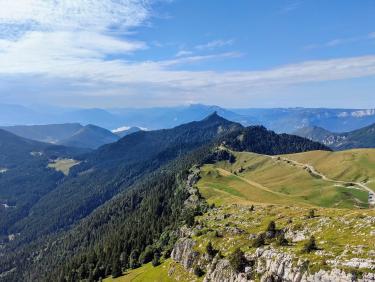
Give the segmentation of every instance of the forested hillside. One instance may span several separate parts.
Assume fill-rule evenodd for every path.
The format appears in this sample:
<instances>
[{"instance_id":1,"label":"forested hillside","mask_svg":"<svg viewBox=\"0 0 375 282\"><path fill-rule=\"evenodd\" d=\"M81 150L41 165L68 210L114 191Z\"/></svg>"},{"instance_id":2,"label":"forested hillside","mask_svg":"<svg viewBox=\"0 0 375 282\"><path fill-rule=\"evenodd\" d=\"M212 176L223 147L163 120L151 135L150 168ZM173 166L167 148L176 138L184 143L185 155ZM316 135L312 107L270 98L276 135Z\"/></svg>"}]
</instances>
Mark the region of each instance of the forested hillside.
<instances>
[{"instance_id":1,"label":"forested hillside","mask_svg":"<svg viewBox=\"0 0 375 282\"><path fill-rule=\"evenodd\" d=\"M0 234L2 240L6 240L9 234L14 234L11 230L11 226L29 214L31 207L39 201L42 197L50 192L56 187L58 182L63 179L64 175L47 167L48 163L52 160L60 158L72 158L87 151L71 148L43 143L22 138L0 129Z\"/></svg>"}]
</instances>

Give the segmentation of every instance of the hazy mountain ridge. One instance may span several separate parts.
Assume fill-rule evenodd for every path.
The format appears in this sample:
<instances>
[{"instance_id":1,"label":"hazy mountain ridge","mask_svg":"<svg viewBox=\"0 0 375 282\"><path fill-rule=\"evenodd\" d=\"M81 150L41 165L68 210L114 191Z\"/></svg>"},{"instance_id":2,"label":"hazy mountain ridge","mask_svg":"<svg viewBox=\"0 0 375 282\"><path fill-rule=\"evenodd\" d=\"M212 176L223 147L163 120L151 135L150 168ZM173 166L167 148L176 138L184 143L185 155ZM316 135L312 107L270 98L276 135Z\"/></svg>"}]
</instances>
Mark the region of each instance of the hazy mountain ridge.
<instances>
[{"instance_id":1,"label":"hazy mountain ridge","mask_svg":"<svg viewBox=\"0 0 375 282\"><path fill-rule=\"evenodd\" d=\"M25 138L43 142L50 143L56 143L60 141L69 137L82 128L83 126L78 123L74 123L70 124L59 124L37 125L33 125L27 126L29 125L7 126L1 128L14 134Z\"/></svg>"},{"instance_id":2,"label":"hazy mountain ridge","mask_svg":"<svg viewBox=\"0 0 375 282\"><path fill-rule=\"evenodd\" d=\"M36 108L30 108L13 105L4 105L0 104L0 117L1 125L68 123L77 122L84 125L93 124L111 130L126 125L130 127L141 127L151 129L171 128L181 124L202 119L209 114L215 111L225 118L232 121L240 123L245 126L252 125L262 125L269 129L279 133L291 133L301 128L308 126L319 126L333 132L345 132L355 130L369 125L375 122L375 109L337 109L315 108L273 108L265 109L257 108L225 109L221 107L215 106L196 104L185 106L150 108L145 108L81 109L57 109L53 112ZM2 109L5 114L1 114Z\"/></svg>"},{"instance_id":3,"label":"hazy mountain ridge","mask_svg":"<svg viewBox=\"0 0 375 282\"><path fill-rule=\"evenodd\" d=\"M105 144L116 142L120 137L108 130L94 125L86 125L67 138L59 141L58 144L73 147L84 148L88 148L95 149Z\"/></svg>"},{"instance_id":4,"label":"hazy mountain ridge","mask_svg":"<svg viewBox=\"0 0 375 282\"><path fill-rule=\"evenodd\" d=\"M303 128L295 132L296 135L310 139L315 141L320 142L336 150L342 150L356 148L375 148L375 124L371 125L354 131L342 133L334 133L319 127L309 127Z\"/></svg>"},{"instance_id":5,"label":"hazy mountain ridge","mask_svg":"<svg viewBox=\"0 0 375 282\"><path fill-rule=\"evenodd\" d=\"M95 149L103 145L117 141L120 137L108 130L91 124L84 126L78 123L69 123L67 124L58 124L13 126L1 127L5 130L22 137L33 140L55 144L64 145L69 147L86 148Z\"/></svg>"},{"instance_id":6,"label":"hazy mountain ridge","mask_svg":"<svg viewBox=\"0 0 375 282\"><path fill-rule=\"evenodd\" d=\"M121 127L115 130L112 130L112 132L121 138L133 133L144 130L144 129L137 127Z\"/></svg>"}]
</instances>

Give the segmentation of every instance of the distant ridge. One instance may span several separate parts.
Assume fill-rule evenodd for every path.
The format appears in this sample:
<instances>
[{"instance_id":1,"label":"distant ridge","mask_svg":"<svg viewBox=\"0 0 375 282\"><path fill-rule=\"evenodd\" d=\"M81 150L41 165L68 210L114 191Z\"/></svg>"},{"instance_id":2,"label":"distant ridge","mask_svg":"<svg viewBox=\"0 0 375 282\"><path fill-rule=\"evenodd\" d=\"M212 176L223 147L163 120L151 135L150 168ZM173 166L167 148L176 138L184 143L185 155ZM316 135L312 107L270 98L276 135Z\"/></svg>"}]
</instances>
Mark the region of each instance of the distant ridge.
<instances>
[{"instance_id":1,"label":"distant ridge","mask_svg":"<svg viewBox=\"0 0 375 282\"><path fill-rule=\"evenodd\" d=\"M26 125L2 127L3 129L21 137L33 140L47 143L65 145L71 147L95 149L103 145L117 141L119 137L108 130L94 125L89 125L83 126L78 123L67 123L65 124L32 125Z\"/></svg>"},{"instance_id":2,"label":"distant ridge","mask_svg":"<svg viewBox=\"0 0 375 282\"><path fill-rule=\"evenodd\" d=\"M375 148L375 124L356 130L343 133L334 133L320 127L306 127L296 131L294 134L303 137L322 143L331 148L335 150L343 150L357 148Z\"/></svg>"},{"instance_id":3,"label":"distant ridge","mask_svg":"<svg viewBox=\"0 0 375 282\"><path fill-rule=\"evenodd\" d=\"M95 149L105 144L116 142L120 137L108 130L94 125L86 125L80 129L71 136L65 139L58 142L58 144L65 145L65 146L83 148L88 148Z\"/></svg>"},{"instance_id":4,"label":"distant ridge","mask_svg":"<svg viewBox=\"0 0 375 282\"><path fill-rule=\"evenodd\" d=\"M117 130L112 130L112 134L113 133L120 137L121 138L133 133L140 131L142 131L142 129L138 127L131 127L127 129Z\"/></svg>"},{"instance_id":5,"label":"distant ridge","mask_svg":"<svg viewBox=\"0 0 375 282\"><path fill-rule=\"evenodd\" d=\"M14 134L25 138L43 142L52 143L56 143L63 139L67 138L72 135L83 127L83 126L78 123L67 123L63 124L59 124L37 125L23 125L2 127L2 129L6 130Z\"/></svg>"}]
</instances>

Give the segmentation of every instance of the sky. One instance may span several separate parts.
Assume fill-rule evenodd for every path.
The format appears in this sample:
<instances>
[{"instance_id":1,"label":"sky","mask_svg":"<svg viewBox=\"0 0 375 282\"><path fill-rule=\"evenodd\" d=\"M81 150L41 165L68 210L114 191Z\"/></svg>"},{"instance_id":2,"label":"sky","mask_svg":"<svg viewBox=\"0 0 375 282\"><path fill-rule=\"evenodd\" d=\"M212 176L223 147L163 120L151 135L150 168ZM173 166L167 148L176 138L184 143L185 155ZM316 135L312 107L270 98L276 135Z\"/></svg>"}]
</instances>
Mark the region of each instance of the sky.
<instances>
[{"instance_id":1,"label":"sky","mask_svg":"<svg viewBox=\"0 0 375 282\"><path fill-rule=\"evenodd\" d=\"M26 105L41 104L82 107L145 107L182 105L199 103L231 107L298 107L375 108L375 1L327 0L100 0L0 0L0 102Z\"/></svg>"}]
</instances>

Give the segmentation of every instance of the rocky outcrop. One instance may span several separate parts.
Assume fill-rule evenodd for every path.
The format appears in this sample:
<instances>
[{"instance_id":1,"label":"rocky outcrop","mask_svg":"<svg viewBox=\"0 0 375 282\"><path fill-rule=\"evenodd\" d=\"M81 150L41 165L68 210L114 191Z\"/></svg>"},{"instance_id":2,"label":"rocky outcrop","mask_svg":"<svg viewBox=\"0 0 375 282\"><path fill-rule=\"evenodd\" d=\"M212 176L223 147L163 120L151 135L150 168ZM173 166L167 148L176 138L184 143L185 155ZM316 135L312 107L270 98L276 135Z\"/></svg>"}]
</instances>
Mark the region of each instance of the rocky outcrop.
<instances>
[{"instance_id":1,"label":"rocky outcrop","mask_svg":"<svg viewBox=\"0 0 375 282\"><path fill-rule=\"evenodd\" d=\"M197 261L199 257L199 253L195 251L194 250L195 243L192 239L188 238L180 238L176 243L171 254L172 259L175 261L180 263L185 269L190 270Z\"/></svg>"},{"instance_id":2,"label":"rocky outcrop","mask_svg":"<svg viewBox=\"0 0 375 282\"><path fill-rule=\"evenodd\" d=\"M205 265L202 265L202 261L208 260L193 250L195 243L192 239L185 238L178 241L172 253L172 258L176 261L181 263L187 270L191 271L195 265L198 265L207 271L203 282L241 282L252 281L256 278L263 282L283 281L288 282L343 282L350 281L366 282L375 281L375 273L363 273L360 275L355 272L348 272L335 268L331 270L321 270L315 273L308 272L309 261L297 258L293 255L286 253L279 252L270 247L262 247L257 249L254 255L246 255L248 263L243 272L240 273L234 270L227 259L220 258L216 257Z\"/></svg>"},{"instance_id":3,"label":"rocky outcrop","mask_svg":"<svg viewBox=\"0 0 375 282\"><path fill-rule=\"evenodd\" d=\"M200 177L199 175L201 171L196 167L191 168L191 169L186 182L186 186L185 188L187 192L188 192L190 196L185 200L184 204L185 208L195 209L199 206L203 204L198 190L196 186L195 185L198 181Z\"/></svg>"},{"instance_id":4,"label":"rocky outcrop","mask_svg":"<svg viewBox=\"0 0 375 282\"><path fill-rule=\"evenodd\" d=\"M226 259L222 259L215 262L217 263L214 262L208 272L204 279L204 282L218 281L237 282L243 282L250 281L251 277L248 273L238 273L234 271L230 264L230 262ZM247 268L244 272L251 270L251 268Z\"/></svg>"}]
</instances>

